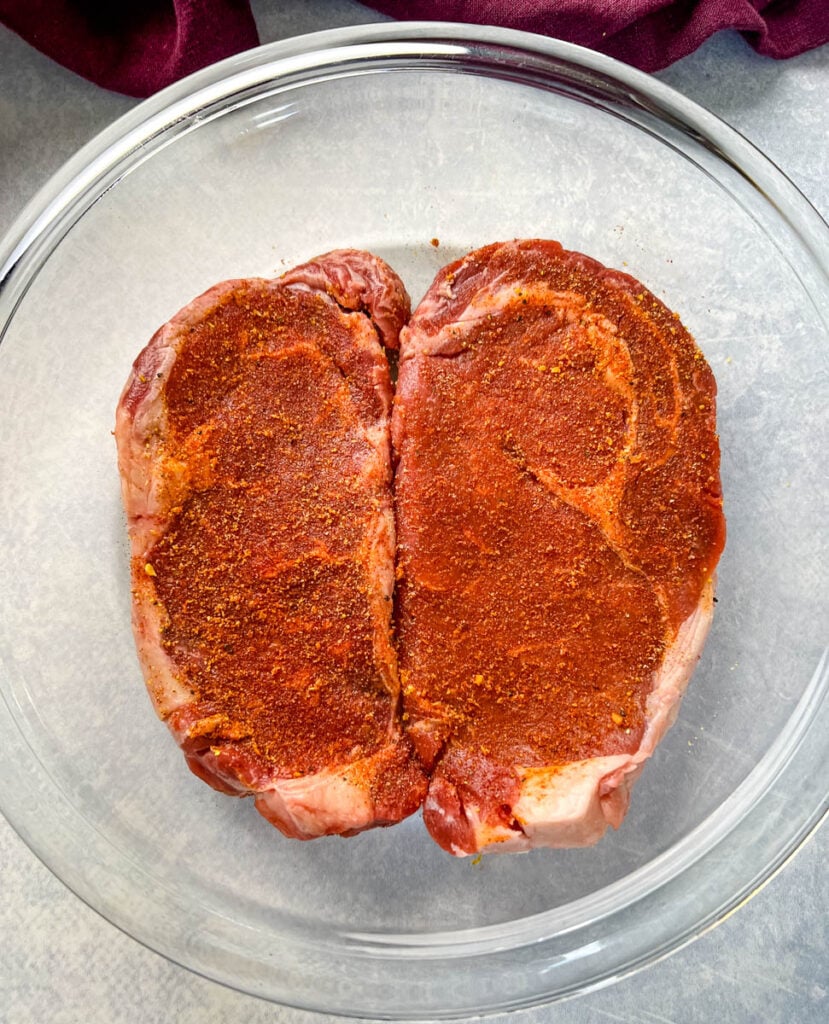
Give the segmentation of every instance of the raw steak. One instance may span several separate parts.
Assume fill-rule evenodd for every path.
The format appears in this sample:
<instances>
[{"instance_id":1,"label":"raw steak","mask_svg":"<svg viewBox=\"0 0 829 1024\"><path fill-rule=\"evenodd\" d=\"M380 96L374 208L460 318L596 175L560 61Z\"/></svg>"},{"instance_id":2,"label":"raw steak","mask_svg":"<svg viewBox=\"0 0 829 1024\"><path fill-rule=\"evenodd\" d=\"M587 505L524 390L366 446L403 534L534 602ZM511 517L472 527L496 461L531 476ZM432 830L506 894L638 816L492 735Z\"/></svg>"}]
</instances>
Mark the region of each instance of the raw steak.
<instances>
[{"instance_id":1,"label":"raw steak","mask_svg":"<svg viewBox=\"0 0 829 1024\"><path fill-rule=\"evenodd\" d=\"M346 249L323 256L275 280L231 280L207 291L160 329L138 358L118 406L116 429L123 497L131 537L134 632L146 682L157 710L181 745L192 770L216 789L231 794L254 794L257 809L285 834L302 839L396 822L420 807L427 782L400 727L398 670L390 633L395 547L389 431L392 392L387 361L378 337L391 348L409 312L408 295L392 269L371 255Z\"/></svg>"},{"instance_id":2,"label":"raw steak","mask_svg":"<svg viewBox=\"0 0 829 1024\"><path fill-rule=\"evenodd\" d=\"M523 241L487 246L442 270L401 335L399 377L393 417L398 548L397 628L407 730L431 777L423 818L435 841L453 854L591 844L626 814L632 782L670 724L703 644L712 613L714 570L724 542L713 374L676 316L635 280L549 241Z\"/></svg>"}]
</instances>

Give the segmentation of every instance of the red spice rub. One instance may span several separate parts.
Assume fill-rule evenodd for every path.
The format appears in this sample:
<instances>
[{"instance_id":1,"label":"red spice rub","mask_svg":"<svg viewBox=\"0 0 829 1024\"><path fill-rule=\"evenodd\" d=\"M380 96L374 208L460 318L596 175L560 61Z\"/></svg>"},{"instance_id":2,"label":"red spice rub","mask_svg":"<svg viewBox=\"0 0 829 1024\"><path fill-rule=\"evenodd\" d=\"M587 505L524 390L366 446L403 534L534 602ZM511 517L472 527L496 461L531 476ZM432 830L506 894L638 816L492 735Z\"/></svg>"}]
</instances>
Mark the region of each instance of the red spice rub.
<instances>
[{"instance_id":1,"label":"red spice rub","mask_svg":"<svg viewBox=\"0 0 829 1024\"><path fill-rule=\"evenodd\" d=\"M423 761L434 772L424 817L436 840L455 853L472 852L491 841L522 849L539 841L569 845L574 835L533 837L535 822L516 813L529 774L608 757L608 773L630 759L630 772L638 769L661 673L666 666L677 672L671 653L684 623L703 605L724 540L713 376L693 340L672 312L633 279L550 242L530 241L485 247L442 270L401 336L401 359L392 430L398 463L395 484L399 544L397 626L407 727ZM616 824L625 810L620 804L604 814ZM597 838L592 825L581 841Z\"/></svg>"},{"instance_id":2,"label":"red spice rub","mask_svg":"<svg viewBox=\"0 0 829 1024\"><path fill-rule=\"evenodd\" d=\"M408 312L408 298L395 274L368 253L332 253L275 281L234 281L214 288L160 331L140 356L119 408L118 439L132 537L136 635L149 688L197 774L225 792L257 792L257 807L285 832L300 837L353 830L398 820L419 807L426 782L399 727L397 665L389 634L394 551L388 419L391 395L388 366L366 308L392 345Z\"/></svg>"},{"instance_id":3,"label":"red spice rub","mask_svg":"<svg viewBox=\"0 0 829 1024\"><path fill-rule=\"evenodd\" d=\"M724 542L713 376L677 317L633 279L545 240L487 246L442 270L405 330L409 300L397 276L378 259L352 250L330 253L275 280L231 281L212 289L163 326L139 357L118 408L116 438L131 539L135 634L148 688L196 774L226 793L254 793L259 811L289 836L305 838L393 823L424 804L424 819L435 840L453 853L591 843L624 816L632 782L670 724L711 622L714 569ZM399 546L396 620L405 731L401 730L398 661L391 632L396 530L392 513L389 367L377 336L390 348L402 345L393 423Z\"/></svg>"}]
</instances>

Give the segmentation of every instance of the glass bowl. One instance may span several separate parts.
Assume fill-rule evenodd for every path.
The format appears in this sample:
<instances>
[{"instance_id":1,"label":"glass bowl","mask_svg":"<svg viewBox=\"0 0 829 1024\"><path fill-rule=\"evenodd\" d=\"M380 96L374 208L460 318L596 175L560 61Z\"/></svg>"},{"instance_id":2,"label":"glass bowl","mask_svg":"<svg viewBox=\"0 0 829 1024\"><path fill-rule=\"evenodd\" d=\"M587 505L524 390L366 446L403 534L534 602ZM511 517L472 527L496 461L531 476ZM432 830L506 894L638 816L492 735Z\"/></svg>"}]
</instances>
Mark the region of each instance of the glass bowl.
<instances>
[{"instance_id":1,"label":"glass bowl","mask_svg":"<svg viewBox=\"0 0 829 1024\"><path fill-rule=\"evenodd\" d=\"M465 26L390 24L333 31L267 46L211 67L140 105L82 150L29 205L0 251L0 686L0 801L10 821L38 856L85 901L135 938L194 971L270 1000L323 1011L388 1018L459 1015L529 1005L604 984L676 948L724 917L777 869L826 813L829 724L826 625L827 227L787 179L745 140L700 108L651 78L581 48L520 33ZM439 267L480 244L520 236L547 236L635 275L682 315L717 374L729 542L719 572L719 604L710 638L676 724L645 770L624 825L594 848L454 861L429 840L418 817L393 829L305 844L285 840L244 802L221 797L191 776L144 692L130 634L128 556L112 430L115 404L132 360L156 328L190 299L223 278L275 274L328 248L365 247L392 262L417 300Z\"/></svg>"}]
</instances>

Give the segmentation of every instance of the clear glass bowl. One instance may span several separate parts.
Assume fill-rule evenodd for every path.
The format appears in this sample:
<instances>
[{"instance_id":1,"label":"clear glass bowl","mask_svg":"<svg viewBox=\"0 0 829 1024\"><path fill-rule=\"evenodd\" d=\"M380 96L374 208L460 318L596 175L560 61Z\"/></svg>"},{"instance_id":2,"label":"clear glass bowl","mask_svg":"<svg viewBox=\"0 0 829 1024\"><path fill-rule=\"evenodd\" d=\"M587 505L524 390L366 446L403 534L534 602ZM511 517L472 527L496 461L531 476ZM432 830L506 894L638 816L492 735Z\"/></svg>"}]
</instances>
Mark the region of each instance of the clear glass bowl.
<instances>
[{"instance_id":1,"label":"clear glass bowl","mask_svg":"<svg viewBox=\"0 0 829 1024\"><path fill-rule=\"evenodd\" d=\"M137 107L84 149L40 193L5 240L0 257L0 686L0 801L13 826L61 879L100 913L142 942L195 971L274 1001L327 1011L381 1017L448 1016L515 1007L587 990L662 956L720 920L768 878L825 814L829 749L828 673L822 654L827 622L827 228L801 195L759 152L714 117L647 76L580 48L519 33L461 26L392 24L334 31L267 46L205 70ZM678 311L698 339L717 375L729 537L719 576L719 604L712 633L676 725L644 772L624 826L593 849L453 861L427 839L420 819L346 840L287 842L244 802L220 797L191 776L144 693L130 635L128 560L111 428L116 401L131 361L159 324L206 287L226 277L272 273L339 245L369 248L392 262L417 300L438 267L481 243L518 236L548 236L637 276Z\"/></svg>"}]
</instances>

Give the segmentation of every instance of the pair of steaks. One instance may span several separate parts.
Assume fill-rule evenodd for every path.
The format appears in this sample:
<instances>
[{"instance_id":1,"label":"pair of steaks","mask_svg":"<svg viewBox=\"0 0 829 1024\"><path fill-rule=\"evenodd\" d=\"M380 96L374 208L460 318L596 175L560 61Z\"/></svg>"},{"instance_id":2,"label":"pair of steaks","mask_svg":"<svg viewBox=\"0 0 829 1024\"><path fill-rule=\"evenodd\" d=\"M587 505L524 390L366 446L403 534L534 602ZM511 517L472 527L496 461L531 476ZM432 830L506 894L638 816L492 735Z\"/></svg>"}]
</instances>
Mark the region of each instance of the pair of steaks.
<instances>
[{"instance_id":1,"label":"pair of steaks","mask_svg":"<svg viewBox=\"0 0 829 1024\"><path fill-rule=\"evenodd\" d=\"M254 796L257 809L287 836L305 839L395 823L421 808L431 837L452 854L590 844L625 817L632 783L673 719L711 622L715 566L724 542L713 375L677 316L633 279L548 240L489 245L442 269L413 315L401 279L379 258L352 249L328 253L274 280L234 280L213 287L162 327L138 357L117 409L116 440L132 550L133 626L147 688L195 773L219 791ZM399 350L399 373L394 389L386 351Z\"/></svg>"}]
</instances>

